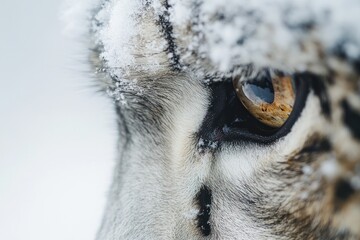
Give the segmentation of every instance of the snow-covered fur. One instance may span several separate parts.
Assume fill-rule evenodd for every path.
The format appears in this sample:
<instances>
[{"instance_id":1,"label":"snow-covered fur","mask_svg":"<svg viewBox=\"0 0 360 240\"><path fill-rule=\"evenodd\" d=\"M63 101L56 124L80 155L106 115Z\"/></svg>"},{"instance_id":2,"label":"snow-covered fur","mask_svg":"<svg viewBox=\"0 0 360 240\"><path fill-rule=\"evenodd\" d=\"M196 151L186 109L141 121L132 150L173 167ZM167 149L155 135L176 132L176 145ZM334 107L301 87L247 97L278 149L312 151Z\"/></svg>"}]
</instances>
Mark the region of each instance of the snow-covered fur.
<instances>
[{"instance_id":1,"label":"snow-covered fur","mask_svg":"<svg viewBox=\"0 0 360 240\"><path fill-rule=\"evenodd\" d=\"M119 155L107 206L97 240L134 239L360 239L360 121L359 48L360 31L358 21L360 5L358 1L346 0L339 5L330 1L283 1L279 0L253 1L231 0L227 1L177 0L114 0L102 2L91 10L91 60L102 88L114 99L119 125ZM234 76L255 73L265 67L275 68L289 73L307 86L300 95L303 99L285 126L272 136L257 137L231 132L223 119L237 109L226 111L230 97L228 89Z\"/></svg>"}]
</instances>

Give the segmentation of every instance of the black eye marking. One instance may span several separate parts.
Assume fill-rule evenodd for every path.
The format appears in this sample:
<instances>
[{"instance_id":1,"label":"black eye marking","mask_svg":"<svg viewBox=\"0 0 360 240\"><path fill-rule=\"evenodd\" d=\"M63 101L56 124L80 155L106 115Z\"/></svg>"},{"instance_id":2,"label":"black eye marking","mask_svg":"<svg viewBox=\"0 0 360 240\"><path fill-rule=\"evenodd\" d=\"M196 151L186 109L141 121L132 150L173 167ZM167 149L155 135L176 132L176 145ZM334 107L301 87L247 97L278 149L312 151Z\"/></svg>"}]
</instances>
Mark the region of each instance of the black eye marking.
<instances>
[{"instance_id":1,"label":"black eye marking","mask_svg":"<svg viewBox=\"0 0 360 240\"><path fill-rule=\"evenodd\" d=\"M207 86L212 96L210 102L207 113L197 134L197 138L217 143L217 147L221 148L223 142L244 143L255 142L261 144L269 144L288 134L300 115L305 106L310 87L311 81L299 75L297 73L294 77L296 93L296 99L291 113L287 120L281 128L274 128L262 124L253 116L249 112L240 101L237 95L233 85L232 79L225 79L212 83Z\"/></svg>"},{"instance_id":2,"label":"black eye marking","mask_svg":"<svg viewBox=\"0 0 360 240\"><path fill-rule=\"evenodd\" d=\"M341 105L344 111L343 114L343 120L344 122L350 130L352 134L356 139L360 140L360 113L356 112L345 99L341 103Z\"/></svg>"},{"instance_id":3,"label":"black eye marking","mask_svg":"<svg viewBox=\"0 0 360 240\"><path fill-rule=\"evenodd\" d=\"M211 232L211 226L209 220L210 220L212 195L211 190L206 186L202 186L202 187L196 197L196 202L200 209L199 210L197 217L197 226L200 230L203 235L205 236L209 236Z\"/></svg>"}]
</instances>

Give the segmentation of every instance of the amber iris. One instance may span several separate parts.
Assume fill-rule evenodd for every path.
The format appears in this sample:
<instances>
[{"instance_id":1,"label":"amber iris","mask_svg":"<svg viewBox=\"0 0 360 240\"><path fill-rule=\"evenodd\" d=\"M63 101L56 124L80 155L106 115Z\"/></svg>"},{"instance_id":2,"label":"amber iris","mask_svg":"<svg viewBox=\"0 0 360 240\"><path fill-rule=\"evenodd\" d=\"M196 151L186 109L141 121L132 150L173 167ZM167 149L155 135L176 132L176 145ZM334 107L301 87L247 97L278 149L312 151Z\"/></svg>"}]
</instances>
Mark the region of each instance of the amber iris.
<instances>
[{"instance_id":1,"label":"amber iris","mask_svg":"<svg viewBox=\"0 0 360 240\"><path fill-rule=\"evenodd\" d=\"M291 114L295 100L295 91L292 77L288 75L280 75L272 74L268 77L264 77L252 79L242 79L236 76L233 80L233 83L237 96L249 113L262 123L270 127L279 128L284 125L284 124Z\"/></svg>"}]
</instances>

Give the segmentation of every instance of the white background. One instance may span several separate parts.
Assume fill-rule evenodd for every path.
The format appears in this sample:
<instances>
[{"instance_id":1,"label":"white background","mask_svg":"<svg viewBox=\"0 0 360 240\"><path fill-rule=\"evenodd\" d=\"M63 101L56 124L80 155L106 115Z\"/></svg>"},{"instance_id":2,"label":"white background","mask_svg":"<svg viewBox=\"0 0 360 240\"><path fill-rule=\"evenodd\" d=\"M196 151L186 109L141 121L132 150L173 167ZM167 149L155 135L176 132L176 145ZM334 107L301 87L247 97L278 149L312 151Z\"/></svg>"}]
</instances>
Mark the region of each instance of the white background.
<instances>
[{"instance_id":1,"label":"white background","mask_svg":"<svg viewBox=\"0 0 360 240\"><path fill-rule=\"evenodd\" d=\"M115 161L116 129L115 118L110 100L98 93L90 76L92 71L86 68L86 55L81 53L74 41L62 36L62 23L58 20L61 0L1 0L0 11L0 162L0 240L89 240L93 239L99 226L112 173L112 166Z\"/></svg>"}]
</instances>

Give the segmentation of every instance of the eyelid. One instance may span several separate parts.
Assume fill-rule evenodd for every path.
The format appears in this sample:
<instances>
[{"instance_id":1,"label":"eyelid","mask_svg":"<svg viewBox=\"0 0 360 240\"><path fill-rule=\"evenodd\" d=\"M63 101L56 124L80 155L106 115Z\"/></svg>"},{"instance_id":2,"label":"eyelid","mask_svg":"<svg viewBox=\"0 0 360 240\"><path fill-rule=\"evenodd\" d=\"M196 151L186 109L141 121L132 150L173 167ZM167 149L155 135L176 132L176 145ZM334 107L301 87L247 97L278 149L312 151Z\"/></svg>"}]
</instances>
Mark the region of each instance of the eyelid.
<instances>
[{"instance_id":1,"label":"eyelid","mask_svg":"<svg viewBox=\"0 0 360 240\"><path fill-rule=\"evenodd\" d=\"M292 112L287 120L281 128L272 128L265 125L256 120L241 103L237 96L232 82L233 78L225 79L222 81L216 81L205 86L209 89L210 97L209 107L201 125L196 135L197 138L202 139L206 141L219 143L217 146L221 147L221 142L230 142L234 144L240 143L243 144L255 143L262 144L270 144L287 135L299 117L306 104L307 97L310 91L310 82L308 78L300 74L293 75L296 93L296 97Z\"/></svg>"},{"instance_id":2,"label":"eyelid","mask_svg":"<svg viewBox=\"0 0 360 240\"><path fill-rule=\"evenodd\" d=\"M242 129L233 128L228 131L224 139L224 140L233 142L244 141L256 142L260 144L269 144L287 135L299 117L301 113L305 107L307 98L309 94L311 85L309 81L306 76L295 74L293 76L296 94L296 98L294 103L293 110L289 117L282 127L272 133L268 135L243 131Z\"/></svg>"}]
</instances>

